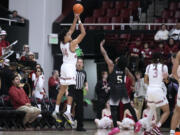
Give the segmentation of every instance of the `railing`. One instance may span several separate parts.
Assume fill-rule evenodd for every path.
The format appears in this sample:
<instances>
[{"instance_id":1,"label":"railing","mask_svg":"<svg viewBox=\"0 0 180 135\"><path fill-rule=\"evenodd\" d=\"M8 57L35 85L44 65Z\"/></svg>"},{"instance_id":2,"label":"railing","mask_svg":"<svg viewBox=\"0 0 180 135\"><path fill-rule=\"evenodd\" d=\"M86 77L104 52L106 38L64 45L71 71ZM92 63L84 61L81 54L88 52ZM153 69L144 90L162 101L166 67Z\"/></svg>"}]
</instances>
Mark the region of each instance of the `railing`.
<instances>
[{"instance_id":1,"label":"railing","mask_svg":"<svg viewBox=\"0 0 180 135\"><path fill-rule=\"evenodd\" d=\"M121 30L124 30L125 26L148 26L148 30L151 30L151 26L162 26L160 25L164 24L168 26L173 26L177 24L175 23L83 23L84 26L111 26L113 31L115 28L115 26L121 26ZM63 26L70 26L73 24L69 23L63 23L59 25ZM76 29L78 29L78 23L76 26Z\"/></svg>"},{"instance_id":2,"label":"railing","mask_svg":"<svg viewBox=\"0 0 180 135\"><path fill-rule=\"evenodd\" d=\"M17 24L17 20L14 20L6 18L0 18L0 20L9 22L9 26L10 26L12 22L16 22Z\"/></svg>"}]
</instances>

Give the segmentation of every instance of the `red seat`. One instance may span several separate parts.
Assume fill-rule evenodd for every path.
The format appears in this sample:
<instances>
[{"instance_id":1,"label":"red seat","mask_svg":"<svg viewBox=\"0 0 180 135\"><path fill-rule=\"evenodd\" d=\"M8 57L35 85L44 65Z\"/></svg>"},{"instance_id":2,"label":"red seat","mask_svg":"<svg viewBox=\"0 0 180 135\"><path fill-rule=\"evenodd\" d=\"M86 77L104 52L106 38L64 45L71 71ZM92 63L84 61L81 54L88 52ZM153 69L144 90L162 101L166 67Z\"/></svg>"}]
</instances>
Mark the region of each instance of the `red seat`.
<instances>
[{"instance_id":1,"label":"red seat","mask_svg":"<svg viewBox=\"0 0 180 135\"><path fill-rule=\"evenodd\" d=\"M121 17L121 22L128 23L129 22L129 18L132 12L130 9L123 9L125 10L121 10L120 19ZM123 21L122 22L122 20L123 20Z\"/></svg>"},{"instance_id":2,"label":"red seat","mask_svg":"<svg viewBox=\"0 0 180 135\"><path fill-rule=\"evenodd\" d=\"M175 19L173 18L168 18L167 21L167 23L175 23Z\"/></svg>"},{"instance_id":3,"label":"red seat","mask_svg":"<svg viewBox=\"0 0 180 135\"><path fill-rule=\"evenodd\" d=\"M107 17L111 17L116 16L116 10L114 9L108 9L106 15Z\"/></svg>"},{"instance_id":4,"label":"red seat","mask_svg":"<svg viewBox=\"0 0 180 135\"><path fill-rule=\"evenodd\" d=\"M111 22L114 23L122 23L123 21L123 19L119 17L112 17ZM114 26L115 29L120 29L120 26Z\"/></svg>"},{"instance_id":5,"label":"red seat","mask_svg":"<svg viewBox=\"0 0 180 135\"><path fill-rule=\"evenodd\" d=\"M169 8L169 10L176 10L177 6L177 3L175 2L171 2Z\"/></svg>"},{"instance_id":6,"label":"red seat","mask_svg":"<svg viewBox=\"0 0 180 135\"><path fill-rule=\"evenodd\" d=\"M127 6L127 2L125 1L116 1L115 4L115 8L118 9L126 8Z\"/></svg>"},{"instance_id":7,"label":"red seat","mask_svg":"<svg viewBox=\"0 0 180 135\"><path fill-rule=\"evenodd\" d=\"M176 19L180 19L180 11L176 11L175 13L175 17Z\"/></svg>"},{"instance_id":8,"label":"red seat","mask_svg":"<svg viewBox=\"0 0 180 135\"><path fill-rule=\"evenodd\" d=\"M137 9L138 8L140 4L139 1L130 1L128 7L129 8L133 9Z\"/></svg>"},{"instance_id":9,"label":"red seat","mask_svg":"<svg viewBox=\"0 0 180 135\"><path fill-rule=\"evenodd\" d=\"M99 17L97 20L98 23L109 23L109 18L105 17Z\"/></svg>"},{"instance_id":10,"label":"red seat","mask_svg":"<svg viewBox=\"0 0 180 135\"><path fill-rule=\"evenodd\" d=\"M103 1L102 4L102 8L106 9L111 8L111 2L107 1Z\"/></svg>"},{"instance_id":11,"label":"red seat","mask_svg":"<svg viewBox=\"0 0 180 135\"><path fill-rule=\"evenodd\" d=\"M83 22L88 23L95 23L96 22L96 18L92 17L88 17L84 19L86 20Z\"/></svg>"},{"instance_id":12,"label":"red seat","mask_svg":"<svg viewBox=\"0 0 180 135\"><path fill-rule=\"evenodd\" d=\"M103 26L103 29L106 30L112 30L112 26Z\"/></svg>"},{"instance_id":13,"label":"red seat","mask_svg":"<svg viewBox=\"0 0 180 135\"><path fill-rule=\"evenodd\" d=\"M104 10L102 9L95 9L93 12L93 17L99 17L104 15Z\"/></svg>"},{"instance_id":14,"label":"red seat","mask_svg":"<svg viewBox=\"0 0 180 135\"><path fill-rule=\"evenodd\" d=\"M180 2L177 3L177 8L180 9Z\"/></svg>"},{"instance_id":15,"label":"red seat","mask_svg":"<svg viewBox=\"0 0 180 135\"><path fill-rule=\"evenodd\" d=\"M162 18L165 19L169 18L170 14L170 12L166 10L165 9L162 13Z\"/></svg>"},{"instance_id":16,"label":"red seat","mask_svg":"<svg viewBox=\"0 0 180 135\"><path fill-rule=\"evenodd\" d=\"M111 22L114 23L121 23L121 18L119 17L112 17Z\"/></svg>"},{"instance_id":17,"label":"red seat","mask_svg":"<svg viewBox=\"0 0 180 135\"><path fill-rule=\"evenodd\" d=\"M128 35L130 34L121 34L120 36L120 40L127 41L128 41L130 36Z\"/></svg>"},{"instance_id":18,"label":"red seat","mask_svg":"<svg viewBox=\"0 0 180 135\"><path fill-rule=\"evenodd\" d=\"M160 18L156 18L154 21L154 23L162 23L162 19Z\"/></svg>"}]
</instances>

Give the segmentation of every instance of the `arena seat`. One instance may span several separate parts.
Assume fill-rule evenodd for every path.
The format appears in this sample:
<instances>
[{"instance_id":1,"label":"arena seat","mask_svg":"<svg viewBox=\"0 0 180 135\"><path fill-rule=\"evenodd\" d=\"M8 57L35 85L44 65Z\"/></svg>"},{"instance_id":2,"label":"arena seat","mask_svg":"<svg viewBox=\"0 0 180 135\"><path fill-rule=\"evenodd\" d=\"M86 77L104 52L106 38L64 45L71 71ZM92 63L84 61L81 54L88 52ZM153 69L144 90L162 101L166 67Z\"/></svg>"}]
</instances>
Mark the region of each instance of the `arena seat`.
<instances>
[{"instance_id":1,"label":"arena seat","mask_svg":"<svg viewBox=\"0 0 180 135\"><path fill-rule=\"evenodd\" d=\"M178 2L177 5L177 9L180 9L180 2Z\"/></svg>"},{"instance_id":2,"label":"arena seat","mask_svg":"<svg viewBox=\"0 0 180 135\"><path fill-rule=\"evenodd\" d=\"M104 16L105 12L104 9L95 9L93 12L93 17L97 17Z\"/></svg>"},{"instance_id":3,"label":"arena seat","mask_svg":"<svg viewBox=\"0 0 180 135\"><path fill-rule=\"evenodd\" d=\"M125 1L116 1L115 4L115 8L118 9L126 8L127 6L127 2Z\"/></svg>"},{"instance_id":4,"label":"arena seat","mask_svg":"<svg viewBox=\"0 0 180 135\"><path fill-rule=\"evenodd\" d=\"M111 17L116 16L116 9L108 9L106 15L107 17Z\"/></svg>"},{"instance_id":5,"label":"arena seat","mask_svg":"<svg viewBox=\"0 0 180 135\"><path fill-rule=\"evenodd\" d=\"M106 30L112 30L112 26L103 26L103 29Z\"/></svg>"},{"instance_id":6,"label":"arena seat","mask_svg":"<svg viewBox=\"0 0 180 135\"><path fill-rule=\"evenodd\" d=\"M170 12L168 10L164 10L162 13L162 18L164 19L168 19L170 15Z\"/></svg>"},{"instance_id":7,"label":"arena seat","mask_svg":"<svg viewBox=\"0 0 180 135\"><path fill-rule=\"evenodd\" d=\"M179 10L175 12L175 16L173 16L177 19L180 19L180 11Z\"/></svg>"},{"instance_id":8,"label":"arena seat","mask_svg":"<svg viewBox=\"0 0 180 135\"><path fill-rule=\"evenodd\" d=\"M109 1L103 1L102 4L102 8L105 9L112 8L113 7L113 3Z\"/></svg>"},{"instance_id":9,"label":"arena seat","mask_svg":"<svg viewBox=\"0 0 180 135\"><path fill-rule=\"evenodd\" d=\"M171 2L169 6L169 10L171 10L175 11L177 7L177 3L175 2Z\"/></svg>"},{"instance_id":10,"label":"arena seat","mask_svg":"<svg viewBox=\"0 0 180 135\"><path fill-rule=\"evenodd\" d=\"M140 2L138 1L130 1L128 7L129 8L133 9L133 10L137 9L140 5Z\"/></svg>"}]
</instances>

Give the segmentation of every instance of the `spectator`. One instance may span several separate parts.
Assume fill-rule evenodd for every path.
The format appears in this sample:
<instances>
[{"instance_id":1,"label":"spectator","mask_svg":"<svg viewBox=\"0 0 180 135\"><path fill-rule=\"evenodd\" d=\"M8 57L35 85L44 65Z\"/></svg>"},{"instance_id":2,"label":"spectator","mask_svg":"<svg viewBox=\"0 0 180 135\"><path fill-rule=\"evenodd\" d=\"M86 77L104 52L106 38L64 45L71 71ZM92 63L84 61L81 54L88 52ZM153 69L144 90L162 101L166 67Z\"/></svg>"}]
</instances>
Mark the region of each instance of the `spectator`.
<instances>
[{"instance_id":1,"label":"spectator","mask_svg":"<svg viewBox=\"0 0 180 135\"><path fill-rule=\"evenodd\" d=\"M137 108L139 113L138 117L139 119L141 118L142 108L143 110L144 98L145 100L147 86L144 82L144 78L142 78L142 73L139 71L138 70L135 74L136 79L135 86L135 92L134 96L135 98L134 97L135 104Z\"/></svg>"},{"instance_id":2,"label":"spectator","mask_svg":"<svg viewBox=\"0 0 180 135\"><path fill-rule=\"evenodd\" d=\"M36 61L35 58L35 57L34 53L30 52L29 52L28 56L28 60L31 61Z\"/></svg>"},{"instance_id":3,"label":"spectator","mask_svg":"<svg viewBox=\"0 0 180 135\"><path fill-rule=\"evenodd\" d=\"M15 9L9 17L10 19L15 20L18 22L24 23L24 19L18 16L18 13Z\"/></svg>"},{"instance_id":4,"label":"spectator","mask_svg":"<svg viewBox=\"0 0 180 135\"><path fill-rule=\"evenodd\" d=\"M11 82L11 78L10 78L13 74L13 70L10 69L10 60L9 59L5 59L3 63L3 68L0 73L1 84L1 88L0 95L8 95L8 93L10 86Z\"/></svg>"},{"instance_id":5,"label":"spectator","mask_svg":"<svg viewBox=\"0 0 180 135\"><path fill-rule=\"evenodd\" d=\"M48 88L49 92L49 98L56 100L58 92L60 85L59 75L59 71L55 70L52 72L52 76L49 78L48 85L49 90Z\"/></svg>"},{"instance_id":6,"label":"spectator","mask_svg":"<svg viewBox=\"0 0 180 135\"><path fill-rule=\"evenodd\" d=\"M46 97L46 93L44 89L44 77L42 73L42 68L37 68L36 71L36 78L34 82L34 89L33 94L35 98L42 99L45 97Z\"/></svg>"},{"instance_id":7,"label":"spectator","mask_svg":"<svg viewBox=\"0 0 180 135\"><path fill-rule=\"evenodd\" d=\"M169 56L170 56L170 58L173 53L177 53L179 49L178 50L178 46L179 45L175 44L175 42L173 38L170 38L167 45L165 47L166 52L168 52Z\"/></svg>"},{"instance_id":8,"label":"spectator","mask_svg":"<svg viewBox=\"0 0 180 135\"><path fill-rule=\"evenodd\" d=\"M170 38L173 38L175 40L180 40L180 23L177 23L176 26L176 28L171 30L169 34Z\"/></svg>"},{"instance_id":9,"label":"spectator","mask_svg":"<svg viewBox=\"0 0 180 135\"><path fill-rule=\"evenodd\" d=\"M145 42L144 47L141 51L141 54L144 60L143 61L144 64L147 65L150 63L150 60L152 56L152 51L150 47L149 49L149 45L150 44L146 43Z\"/></svg>"},{"instance_id":10,"label":"spectator","mask_svg":"<svg viewBox=\"0 0 180 135\"><path fill-rule=\"evenodd\" d=\"M23 51L21 56L21 60L25 61L26 60L28 59L29 53L30 52L29 47L28 45L24 45L23 47Z\"/></svg>"},{"instance_id":11,"label":"spectator","mask_svg":"<svg viewBox=\"0 0 180 135\"><path fill-rule=\"evenodd\" d=\"M8 41L6 41L6 38L7 34L5 30L1 30L0 35L0 56L2 56L4 51L3 49L4 49L10 45Z\"/></svg>"},{"instance_id":12,"label":"spectator","mask_svg":"<svg viewBox=\"0 0 180 135\"><path fill-rule=\"evenodd\" d=\"M107 101L109 98L109 92L110 88L108 83L107 80L108 76L108 72L107 71L103 71L101 74L102 76L102 80L98 81L96 85L95 90L97 97L97 116L95 116L99 119L101 119L101 113L102 111L105 107L105 105Z\"/></svg>"},{"instance_id":13,"label":"spectator","mask_svg":"<svg viewBox=\"0 0 180 135\"><path fill-rule=\"evenodd\" d=\"M24 118L23 123L24 125L28 123L32 123L37 117L41 112L40 109L37 108L32 106L28 97L23 89L19 87L20 83L20 80L18 76L16 75L15 74L12 78L12 86L10 87L9 94L11 101L15 109L19 111L25 111L26 113L25 117Z\"/></svg>"},{"instance_id":14,"label":"spectator","mask_svg":"<svg viewBox=\"0 0 180 135\"><path fill-rule=\"evenodd\" d=\"M165 50L165 47L163 43L159 43L158 46L159 47L154 50L156 52L160 52L163 57L163 58L167 58L168 54L168 52L169 51Z\"/></svg>"},{"instance_id":15,"label":"spectator","mask_svg":"<svg viewBox=\"0 0 180 135\"><path fill-rule=\"evenodd\" d=\"M135 44L130 45L130 61L129 59L130 64L130 68L133 72L138 69L139 63L139 58L141 50L141 42L140 38L137 38Z\"/></svg>"},{"instance_id":16,"label":"spectator","mask_svg":"<svg viewBox=\"0 0 180 135\"><path fill-rule=\"evenodd\" d=\"M161 29L155 34L154 39L155 40L157 41L168 40L169 32L167 29L165 24L162 24L161 27Z\"/></svg>"}]
</instances>

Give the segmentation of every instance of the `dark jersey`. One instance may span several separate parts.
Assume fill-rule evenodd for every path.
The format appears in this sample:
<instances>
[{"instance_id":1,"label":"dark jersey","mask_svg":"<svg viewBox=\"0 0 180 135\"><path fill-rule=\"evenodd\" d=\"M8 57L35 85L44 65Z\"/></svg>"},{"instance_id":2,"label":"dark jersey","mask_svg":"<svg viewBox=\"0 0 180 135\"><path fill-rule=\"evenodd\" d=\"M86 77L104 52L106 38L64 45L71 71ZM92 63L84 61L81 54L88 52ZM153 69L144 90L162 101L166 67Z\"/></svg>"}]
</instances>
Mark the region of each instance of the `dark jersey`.
<instances>
[{"instance_id":1,"label":"dark jersey","mask_svg":"<svg viewBox=\"0 0 180 135\"><path fill-rule=\"evenodd\" d=\"M117 65L115 65L113 71L109 76L109 78L108 78L111 89L110 92L110 98L114 100L115 101L116 101L123 98L128 98L128 96L125 84L125 70L119 70L121 69L117 68Z\"/></svg>"}]
</instances>

